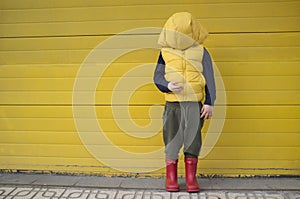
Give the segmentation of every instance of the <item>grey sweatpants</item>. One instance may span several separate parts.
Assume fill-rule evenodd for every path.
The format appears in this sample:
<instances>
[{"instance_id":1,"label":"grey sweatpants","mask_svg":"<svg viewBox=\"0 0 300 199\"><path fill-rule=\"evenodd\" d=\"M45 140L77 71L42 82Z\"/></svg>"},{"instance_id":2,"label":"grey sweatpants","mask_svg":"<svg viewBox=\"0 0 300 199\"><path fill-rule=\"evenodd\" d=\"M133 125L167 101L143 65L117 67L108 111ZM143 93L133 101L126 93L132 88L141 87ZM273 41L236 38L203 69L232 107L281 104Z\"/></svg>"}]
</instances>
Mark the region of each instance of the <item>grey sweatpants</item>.
<instances>
[{"instance_id":1,"label":"grey sweatpants","mask_svg":"<svg viewBox=\"0 0 300 199\"><path fill-rule=\"evenodd\" d=\"M186 157L198 157L200 152L201 144L202 144L201 131L203 124L203 119L200 118L200 114L202 106L201 102L166 102L164 111L163 116L163 138L164 140L166 157L174 160L178 159L178 155L180 150L182 146L184 146L183 151Z\"/></svg>"}]
</instances>

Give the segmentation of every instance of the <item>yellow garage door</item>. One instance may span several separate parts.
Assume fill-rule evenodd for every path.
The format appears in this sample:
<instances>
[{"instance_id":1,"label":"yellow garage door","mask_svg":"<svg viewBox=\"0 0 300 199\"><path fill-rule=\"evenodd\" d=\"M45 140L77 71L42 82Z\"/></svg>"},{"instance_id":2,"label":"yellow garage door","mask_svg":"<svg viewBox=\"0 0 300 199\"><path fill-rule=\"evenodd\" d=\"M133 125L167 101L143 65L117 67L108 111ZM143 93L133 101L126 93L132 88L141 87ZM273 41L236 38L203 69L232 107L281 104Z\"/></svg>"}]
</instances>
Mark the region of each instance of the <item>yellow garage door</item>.
<instances>
[{"instance_id":1,"label":"yellow garage door","mask_svg":"<svg viewBox=\"0 0 300 199\"><path fill-rule=\"evenodd\" d=\"M205 44L215 62L217 89L216 113L213 119L205 124L203 138L205 143L199 162L199 174L206 175L242 176L247 175L300 175L300 2L291 0L187 0L115 1L103 0L99 1L85 0L70 1L64 0L43 1L33 0L0 0L0 169L7 171L38 171L77 174L75 173L109 175L135 175L160 176L164 175L163 161L164 157L161 131L164 97L152 83L152 77L159 52L156 45L159 31L167 18L177 11L190 11L209 31L210 35ZM184 170L181 156L179 171L183 176Z\"/></svg>"}]
</instances>

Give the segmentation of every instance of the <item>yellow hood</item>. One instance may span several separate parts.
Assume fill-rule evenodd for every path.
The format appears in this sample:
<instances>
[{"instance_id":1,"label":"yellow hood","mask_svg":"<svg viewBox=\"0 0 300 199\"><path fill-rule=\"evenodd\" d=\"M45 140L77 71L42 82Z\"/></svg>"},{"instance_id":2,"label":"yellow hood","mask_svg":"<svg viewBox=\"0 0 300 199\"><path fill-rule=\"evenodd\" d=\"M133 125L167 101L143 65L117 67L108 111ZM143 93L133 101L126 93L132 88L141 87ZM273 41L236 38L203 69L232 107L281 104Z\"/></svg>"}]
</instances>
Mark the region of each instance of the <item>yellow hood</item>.
<instances>
[{"instance_id":1,"label":"yellow hood","mask_svg":"<svg viewBox=\"0 0 300 199\"><path fill-rule=\"evenodd\" d=\"M165 24L163 29L160 35L158 43L159 44L163 47L169 47L177 49L182 50L186 49L194 45L195 41L196 42L200 43L201 45L208 35L208 34L207 30L202 27L200 23L196 21L190 13L186 12L180 12L174 14L169 18Z\"/></svg>"}]
</instances>

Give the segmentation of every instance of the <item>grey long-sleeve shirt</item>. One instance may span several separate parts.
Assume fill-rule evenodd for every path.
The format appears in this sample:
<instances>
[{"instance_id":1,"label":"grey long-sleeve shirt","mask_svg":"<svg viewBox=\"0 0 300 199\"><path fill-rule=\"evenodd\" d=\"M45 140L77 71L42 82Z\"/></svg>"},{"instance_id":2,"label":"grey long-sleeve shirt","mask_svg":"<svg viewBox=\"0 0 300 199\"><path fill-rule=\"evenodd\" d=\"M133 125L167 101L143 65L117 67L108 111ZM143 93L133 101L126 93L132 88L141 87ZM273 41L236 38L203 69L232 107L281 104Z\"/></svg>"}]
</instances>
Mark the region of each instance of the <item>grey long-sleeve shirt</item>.
<instances>
[{"instance_id":1,"label":"grey long-sleeve shirt","mask_svg":"<svg viewBox=\"0 0 300 199\"><path fill-rule=\"evenodd\" d=\"M205 77L206 83L205 90L206 94L206 98L204 104L210 105L214 105L214 104L216 97L216 89L215 84L214 73L212 65L212 61L210 56L207 50L204 47L204 52L202 61L203 69L203 76ZM165 61L164 61L161 53L160 53L154 74L154 82L159 90L162 92L166 93L167 92L171 92L168 88L168 83L169 83L165 78Z\"/></svg>"}]
</instances>

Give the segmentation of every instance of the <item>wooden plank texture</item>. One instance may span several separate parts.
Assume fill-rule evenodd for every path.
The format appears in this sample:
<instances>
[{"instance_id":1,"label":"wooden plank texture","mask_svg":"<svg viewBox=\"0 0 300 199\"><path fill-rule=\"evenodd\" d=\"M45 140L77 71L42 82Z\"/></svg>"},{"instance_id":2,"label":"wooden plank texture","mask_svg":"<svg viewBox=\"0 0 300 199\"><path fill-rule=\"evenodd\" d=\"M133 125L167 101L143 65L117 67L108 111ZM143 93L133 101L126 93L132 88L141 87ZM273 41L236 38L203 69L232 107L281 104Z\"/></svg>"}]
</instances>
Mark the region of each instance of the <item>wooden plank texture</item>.
<instances>
[{"instance_id":1,"label":"wooden plank texture","mask_svg":"<svg viewBox=\"0 0 300 199\"><path fill-rule=\"evenodd\" d=\"M274 62L281 61L298 61L298 56L300 52L300 46L295 47L253 47L243 48L239 47L225 48L209 48L209 50L216 60L224 62L239 62L247 60L250 62L257 62L270 61ZM86 50L70 50L52 51L12 51L0 52L0 64L30 64L28 63L37 64L82 64L87 56L88 56L90 51ZM119 58L114 63L153 63L157 60L159 52L156 50L147 50L131 51L130 48L128 54L115 58ZM99 55L102 55L103 59L95 58L91 57L88 63L96 64L101 63L110 64L110 58L105 56L117 51L113 49L109 50L99 49ZM122 50L119 50L121 54Z\"/></svg>"},{"instance_id":2,"label":"wooden plank texture","mask_svg":"<svg viewBox=\"0 0 300 199\"><path fill-rule=\"evenodd\" d=\"M165 20L152 19L154 20L142 20L108 21L99 21L77 22L62 22L40 23L9 24L0 24L0 37L9 38L19 37L58 36L99 35L116 34L131 29L147 27L162 27L165 21ZM270 32L293 31L300 31L300 17L296 17L284 17L244 18L210 18L201 20L201 22L210 32L236 32L240 33L255 32ZM106 27L104 31L102 27ZM103 30L102 34L98 34Z\"/></svg>"},{"instance_id":3,"label":"wooden plank texture","mask_svg":"<svg viewBox=\"0 0 300 199\"><path fill-rule=\"evenodd\" d=\"M300 1L288 0L196 0L108 1L79 0L73 1L59 0L47 1L25 0L1 0L0 5L0 169L12 171L37 171L76 174L89 174L134 176L144 170L151 171L143 175L158 176L165 175L164 165L157 166L157 161L164 161L163 155L142 158L139 154L163 150L162 123L164 96L154 85L152 78L159 52L157 42L159 31L145 32L140 31L133 34L115 35L131 28L162 27L168 17L175 12L184 10L192 13L211 34L204 44L215 62L215 74L217 90L217 98L214 118L205 122L202 135L203 141L214 138L216 142L208 142L203 146L204 150L213 148L199 163L198 174L205 175L244 176L263 175L300 175L300 61ZM114 151L114 146L138 157L131 159ZM183 157L181 156L178 170L180 177L184 175ZM110 55L125 51L129 52L119 56L110 64ZM141 46L153 46L153 49L134 49L138 40ZM104 47L101 43L114 37L114 44ZM142 162L142 166L133 168L129 163L133 161ZM101 160L92 151L105 152ZM78 90L76 99L73 104L74 84ZM114 166L107 164L110 161L123 163ZM219 124L224 124L221 129L215 128ZM103 135L106 139L99 139L99 135Z\"/></svg>"},{"instance_id":4,"label":"wooden plank texture","mask_svg":"<svg viewBox=\"0 0 300 199\"><path fill-rule=\"evenodd\" d=\"M125 2L123 1L114 1L104 0L100 2L98 1L91 1L79 0L71 2L65 1L61 1L57 0L49 2L45 1L37 2L34 0L3 0L0 5L2 9L20 9L53 8L57 8L90 7L99 7L106 6L104 7L115 6L119 6L142 5L167 5L169 6L173 4L179 6L187 4L199 3L204 5L212 3L213 4L224 3L224 0L189 0L183 1L179 0L175 0L171 2L171 4L169 0L159 0L143 1L143 2L136 0L129 0ZM225 2L234 4L243 3L249 3L278 2L287 2L284 0L246 0L248 1L242 0L228 0Z\"/></svg>"},{"instance_id":5,"label":"wooden plank texture","mask_svg":"<svg viewBox=\"0 0 300 199\"><path fill-rule=\"evenodd\" d=\"M291 105L287 106L281 106L277 105L269 106L227 106L226 107L220 106L216 106L215 109L226 108L226 119L231 119L296 119L300 118L300 107ZM124 119L128 118L135 119L161 119L162 116L163 106L146 106L148 105L140 106L117 106L113 107L100 105L102 106L91 106L89 110L85 107L76 107L81 113L80 118L92 118L89 111L96 111L98 119ZM0 117L5 119L16 118L41 118L58 118L73 119L73 106L39 106L35 105L29 106L28 105L22 106L6 106L2 105L1 108ZM222 113L215 112L214 117L215 118L219 119L223 117ZM119 114L113 114L112 109L113 109ZM150 116L148 111L152 111ZM150 109L156 108L154 111ZM130 115L127 115L129 111Z\"/></svg>"},{"instance_id":6,"label":"wooden plank texture","mask_svg":"<svg viewBox=\"0 0 300 199\"><path fill-rule=\"evenodd\" d=\"M299 119L227 119L224 125L222 132L241 133L250 133L254 132L261 133L283 133L287 132L286 127L287 125L289 129L288 132L297 133L299 129ZM51 131L76 132L76 128L74 124L74 120L72 118L68 119L52 118L33 119L29 118L16 118L12 119L0 119L1 127L1 131ZM150 133L154 134L159 132L161 129L161 123L160 119L154 119L152 120L155 124L150 130L142 127L148 125L151 120L145 119L116 119L118 120L110 119L99 119L97 121L102 128L104 132L124 132L120 129L119 124L122 124L125 129L129 132ZM81 119L86 125L86 132L94 132L99 129L95 129L92 125L94 121L93 119ZM140 129L136 124L135 128L131 127L133 122L137 122L142 123ZM223 119L219 119L216 121L220 121Z\"/></svg>"},{"instance_id":7,"label":"wooden plank texture","mask_svg":"<svg viewBox=\"0 0 300 199\"><path fill-rule=\"evenodd\" d=\"M288 90L295 91L300 90L300 75L298 76L242 76L237 76L217 77L219 84L223 81L226 91L261 91L259 90L272 91ZM23 92L30 91L28 92L37 91L72 91L76 80L75 78L0 78L0 91L19 91ZM97 86L97 91L128 91L132 92L137 91L150 91L154 92L158 90L153 83L149 83L152 79L152 72L149 76L143 77L128 77L124 75L124 77L100 77ZM81 81L88 83L96 80L99 78L80 78ZM142 82L139 88L135 89L136 82ZM84 88L79 88L80 91L88 91ZM216 86L221 89L221 84Z\"/></svg>"},{"instance_id":8,"label":"wooden plank texture","mask_svg":"<svg viewBox=\"0 0 300 199\"><path fill-rule=\"evenodd\" d=\"M294 61L284 62L285 61L271 62L265 61L263 62L216 62L217 67L221 74L224 79L227 76L237 76L241 77L246 76L293 76L300 76L300 69L298 61ZM80 68L80 64L24 64L22 65L2 65L0 68L0 78L75 78ZM109 64L101 77L119 77L123 75L130 70L140 66L145 63L112 63L110 66ZM81 74L81 77L92 78L99 77L99 71L102 67L106 67L98 64L88 64L84 66L89 67L89 70L83 74ZM142 74L140 71L140 77L148 77L154 74L154 65L155 64L143 69ZM130 73L126 76L130 77ZM17 73L14 71L18 71Z\"/></svg>"},{"instance_id":9,"label":"wooden plank texture","mask_svg":"<svg viewBox=\"0 0 300 199\"><path fill-rule=\"evenodd\" d=\"M123 7L125 6L107 6L71 8L47 9L29 9L7 10L2 11L2 19L1 23L5 24L16 23L45 23L49 22L96 21L94 20L105 21L132 20L137 20L149 19L149 15L153 19L163 19L163 20L172 14L179 11L179 9L184 10L189 10L197 18L207 18L212 16L211 12L213 11L213 16L217 18L224 18L264 17L270 16L275 17L280 17L299 16L299 10L300 4L298 1L284 2L273 2L251 3L242 3L238 4L230 3L217 3L205 4L194 1L196 3L182 4L180 8L176 4L162 5L164 4L156 5L134 5Z\"/></svg>"}]
</instances>

